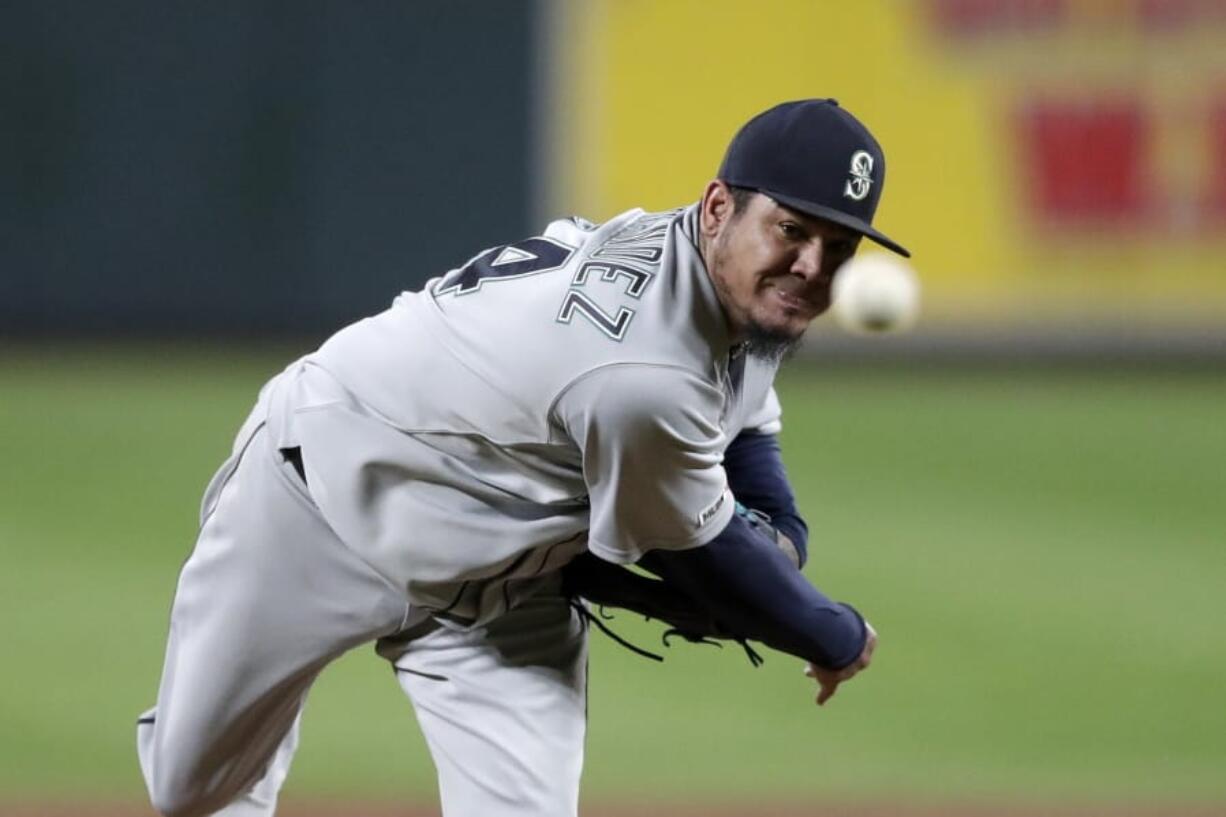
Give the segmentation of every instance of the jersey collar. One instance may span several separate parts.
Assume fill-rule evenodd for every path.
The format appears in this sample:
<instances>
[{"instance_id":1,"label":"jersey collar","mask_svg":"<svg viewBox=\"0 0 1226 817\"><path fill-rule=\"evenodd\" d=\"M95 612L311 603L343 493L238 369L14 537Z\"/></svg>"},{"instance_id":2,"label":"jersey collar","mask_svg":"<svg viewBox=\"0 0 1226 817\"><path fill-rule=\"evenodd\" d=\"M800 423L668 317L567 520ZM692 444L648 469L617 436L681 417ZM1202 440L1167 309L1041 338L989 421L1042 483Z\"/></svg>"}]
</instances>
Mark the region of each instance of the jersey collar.
<instances>
[{"instance_id":1,"label":"jersey collar","mask_svg":"<svg viewBox=\"0 0 1226 817\"><path fill-rule=\"evenodd\" d=\"M693 325L710 346L714 356L718 358L727 354L733 345L727 317L713 281L699 250L699 203L695 203L682 210L678 219L679 237L675 242L676 273L688 281L694 294L692 309Z\"/></svg>"}]
</instances>

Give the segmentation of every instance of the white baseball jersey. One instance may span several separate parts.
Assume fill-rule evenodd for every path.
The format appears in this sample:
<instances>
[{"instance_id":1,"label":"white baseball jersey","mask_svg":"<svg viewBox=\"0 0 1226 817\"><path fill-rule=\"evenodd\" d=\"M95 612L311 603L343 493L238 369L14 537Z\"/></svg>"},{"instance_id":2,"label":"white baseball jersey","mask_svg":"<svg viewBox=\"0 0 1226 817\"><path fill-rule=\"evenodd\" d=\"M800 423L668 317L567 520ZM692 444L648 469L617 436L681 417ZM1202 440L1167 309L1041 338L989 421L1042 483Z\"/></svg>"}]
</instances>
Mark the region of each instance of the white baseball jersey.
<instances>
[{"instance_id":1,"label":"white baseball jersey","mask_svg":"<svg viewBox=\"0 0 1226 817\"><path fill-rule=\"evenodd\" d=\"M734 510L721 462L726 445L744 428L776 432L780 411L773 392L774 364L731 354L725 315L697 248L698 206L662 213L631 210L599 226L568 219L552 223L543 235L487 251L415 292L403 293L387 311L343 329L273 384L269 427L280 447L301 446L311 496L340 538L395 585L405 587L412 604L460 626L486 622L510 607L586 547L612 562L631 563L649 549L698 547L723 529Z\"/></svg>"}]
</instances>

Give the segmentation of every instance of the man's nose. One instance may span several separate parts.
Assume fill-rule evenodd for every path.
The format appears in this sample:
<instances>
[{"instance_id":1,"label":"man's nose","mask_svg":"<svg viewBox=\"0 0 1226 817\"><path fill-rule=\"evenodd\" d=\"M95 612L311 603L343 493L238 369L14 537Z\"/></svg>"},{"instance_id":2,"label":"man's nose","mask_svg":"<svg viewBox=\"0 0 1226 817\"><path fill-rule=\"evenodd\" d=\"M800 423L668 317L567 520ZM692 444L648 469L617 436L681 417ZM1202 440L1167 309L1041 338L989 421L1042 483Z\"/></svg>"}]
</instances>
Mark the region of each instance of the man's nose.
<instances>
[{"instance_id":1,"label":"man's nose","mask_svg":"<svg viewBox=\"0 0 1226 817\"><path fill-rule=\"evenodd\" d=\"M791 271L809 280L815 279L822 274L823 248L821 239L815 239L806 243L799 249Z\"/></svg>"}]
</instances>

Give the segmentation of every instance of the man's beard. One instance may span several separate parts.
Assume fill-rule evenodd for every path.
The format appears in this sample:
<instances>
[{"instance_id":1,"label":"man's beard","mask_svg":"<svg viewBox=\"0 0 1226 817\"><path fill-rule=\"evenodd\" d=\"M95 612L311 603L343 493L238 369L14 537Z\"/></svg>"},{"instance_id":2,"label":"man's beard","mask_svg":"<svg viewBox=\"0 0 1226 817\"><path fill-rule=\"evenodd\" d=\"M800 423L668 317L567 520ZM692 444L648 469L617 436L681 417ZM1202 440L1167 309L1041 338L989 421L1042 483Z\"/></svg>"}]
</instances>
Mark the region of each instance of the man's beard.
<instances>
[{"instance_id":1,"label":"man's beard","mask_svg":"<svg viewBox=\"0 0 1226 817\"><path fill-rule=\"evenodd\" d=\"M793 336L761 326L751 320L747 327L747 337L745 350L748 355L765 362L777 366L791 358L802 342L803 335Z\"/></svg>"}]
</instances>

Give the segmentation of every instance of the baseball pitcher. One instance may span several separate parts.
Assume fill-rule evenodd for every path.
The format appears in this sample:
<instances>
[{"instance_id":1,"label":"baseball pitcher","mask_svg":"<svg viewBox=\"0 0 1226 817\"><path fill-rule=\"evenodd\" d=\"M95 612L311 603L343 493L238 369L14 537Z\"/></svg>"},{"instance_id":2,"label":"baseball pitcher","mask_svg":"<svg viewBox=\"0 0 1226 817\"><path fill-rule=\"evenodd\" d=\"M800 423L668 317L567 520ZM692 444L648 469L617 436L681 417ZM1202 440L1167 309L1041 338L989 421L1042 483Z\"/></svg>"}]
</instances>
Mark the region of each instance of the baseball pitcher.
<instances>
[{"instance_id":1,"label":"baseball pitcher","mask_svg":"<svg viewBox=\"0 0 1226 817\"><path fill-rule=\"evenodd\" d=\"M665 213L630 211L600 225L573 218L554 222L538 236L488 250L336 335L267 383L203 498L199 539L179 578L156 706L138 720L138 754L153 804L163 815L271 815L295 748L300 709L317 674L340 654L370 641L389 662L414 706L437 768L444 815L575 815L584 753L587 615L581 599L638 610L689 638L752 640L805 660L821 704L870 661L877 636L856 609L825 597L802 576L808 532L793 499L777 442L781 411L771 386L780 362L829 303L832 278L864 236L904 255L907 251L870 226L884 184L884 154L864 126L832 100L807 100L775 106L744 125L697 204ZM621 567L635 562L657 578Z\"/></svg>"}]
</instances>

